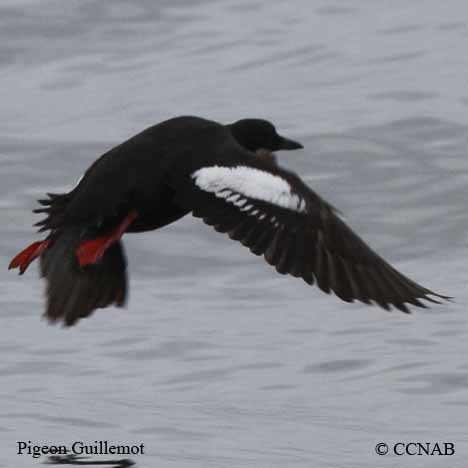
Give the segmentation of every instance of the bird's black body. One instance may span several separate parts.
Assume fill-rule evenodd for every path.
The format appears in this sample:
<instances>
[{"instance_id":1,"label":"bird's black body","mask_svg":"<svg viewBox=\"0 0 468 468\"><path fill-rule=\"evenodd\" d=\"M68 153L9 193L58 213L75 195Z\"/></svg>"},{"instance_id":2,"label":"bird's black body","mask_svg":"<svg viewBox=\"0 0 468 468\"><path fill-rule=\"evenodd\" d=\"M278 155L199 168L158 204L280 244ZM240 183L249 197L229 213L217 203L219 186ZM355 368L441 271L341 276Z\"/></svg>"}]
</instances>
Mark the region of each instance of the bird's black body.
<instances>
[{"instance_id":1,"label":"bird's black body","mask_svg":"<svg viewBox=\"0 0 468 468\"><path fill-rule=\"evenodd\" d=\"M271 151L280 149L301 148L300 144L276 135L273 126L266 121L247 119L226 126L197 117L188 116L170 119L147 129L107 152L88 169L80 182L71 194L64 217L60 221L64 226L90 222L93 226L98 218L103 226L107 227L118 219L131 207L137 209L139 216L129 228L127 232L139 232L157 229L178 219L189 213L190 209L184 208L174 202L174 190L170 183L174 176L179 178L189 174L198 168L217 161L223 164L241 164L243 158L252 159L253 155L247 152L230 152L223 149L239 145L252 151L264 148ZM263 134L263 140L250 128L253 122L257 122Z\"/></svg>"},{"instance_id":2,"label":"bird's black body","mask_svg":"<svg viewBox=\"0 0 468 468\"><path fill-rule=\"evenodd\" d=\"M177 117L151 127L105 153L85 173L78 185L68 194L49 195L49 199L40 201L47 216L39 225L50 234L33 256L22 252L10 264L23 272L35 256L41 256L41 270L48 283L48 304L46 315L51 320L63 319L67 325L72 325L80 318L90 315L94 309L112 304L123 305L127 292L126 261L120 237L123 232L139 232L157 229L191 213L248 247L254 254L261 255L280 272L300 277L310 284L316 282L324 292L334 291L341 299L350 302L356 299L366 303L374 302L387 309L391 305L408 312L405 302L421 306L420 298L435 301L429 297L436 294L401 275L373 251L337 217L333 208L304 184L298 176L278 166L270 151L303 148L300 144L278 135L272 124L263 120L249 119L226 125L195 117ZM91 243L109 241L98 259L82 261L83 244ZM115 239L109 233L123 229Z\"/></svg>"}]
</instances>

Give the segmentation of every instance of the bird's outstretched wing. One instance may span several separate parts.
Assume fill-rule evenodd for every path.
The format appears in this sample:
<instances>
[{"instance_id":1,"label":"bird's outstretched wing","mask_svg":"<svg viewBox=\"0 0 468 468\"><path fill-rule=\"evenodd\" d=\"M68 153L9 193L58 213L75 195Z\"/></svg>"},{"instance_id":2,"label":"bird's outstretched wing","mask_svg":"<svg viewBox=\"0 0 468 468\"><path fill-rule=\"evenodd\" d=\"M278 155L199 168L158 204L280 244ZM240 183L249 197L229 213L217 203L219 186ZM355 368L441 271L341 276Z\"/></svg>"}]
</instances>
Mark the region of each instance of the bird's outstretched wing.
<instances>
[{"instance_id":1,"label":"bird's outstretched wing","mask_svg":"<svg viewBox=\"0 0 468 468\"><path fill-rule=\"evenodd\" d=\"M217 230L240 242L257 255L261 255L280 273L302 278L309 284L316 284L326 293L334 292L339 298L347 302L358 300L367 304L374 303L389 311L391 305L404 312L410 312L406 304L427 307L420 299L438 303L438 299L449 299L418 284L400 273L374 251L339 218L334 208L313 191L296 175L264 160L244 157L243 162L210 164L200 167L185 177L185 182L177 187L178 202L191 209L192 213Z\"/></svg>"}]
</instances>

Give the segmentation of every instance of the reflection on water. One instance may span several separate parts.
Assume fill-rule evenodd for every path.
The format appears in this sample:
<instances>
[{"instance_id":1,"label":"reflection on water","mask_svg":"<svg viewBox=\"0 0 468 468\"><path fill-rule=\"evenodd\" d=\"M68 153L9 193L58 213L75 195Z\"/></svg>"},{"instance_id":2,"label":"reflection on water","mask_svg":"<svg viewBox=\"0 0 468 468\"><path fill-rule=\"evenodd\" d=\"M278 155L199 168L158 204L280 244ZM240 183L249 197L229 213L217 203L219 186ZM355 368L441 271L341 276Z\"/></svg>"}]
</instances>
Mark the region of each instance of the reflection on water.
<instances>
[{"instance_id":1,"label":"reflection on water","mask_svg":"<svg viewBox=\"0 0 468 468\"><path fill-rule=\"evenodd\" d=\"M0 250L4 266L15 252L33 239L31 207L42 192L68 189L99 153L146 126L171 115L193 113L229 122L243 116L269 117L285 133L305 143L305 151L278 155L283 163L300 173L320 193L344 212L349 223L375 248L410 276L442 293L456 296L456 302L404 316L354 304L343 304L294 279L279 276L243 248L189 217L156 233L126 237L131 275L131 295L128 310L105 309L70 331L41 322L42 287L33 268L21 279L0 268L1 335L0 438L5 448L0 466L30 466L15 454L15 440L60 444L107 439L114 443L145 444L148 454L134 460L141 466L187 467L322 466L376 467L373 445L381 441L454 441L457 450L449 466L465 467L467 403L466 318L467 249L468 141L465 44L468 31L464 5L451 9L434 0L419 4L358 2L347 4L300 0L293 9L285 2L141 1L131 2L4 0L0 6L0 82L2 93L0 143L2 228ZM379 457L380 466L394 466L394 458ZM400 458L401 466L414 466L414 460ZM426 466L441 466L439 460L424 460Z\"/></svg>"}]
</instances>

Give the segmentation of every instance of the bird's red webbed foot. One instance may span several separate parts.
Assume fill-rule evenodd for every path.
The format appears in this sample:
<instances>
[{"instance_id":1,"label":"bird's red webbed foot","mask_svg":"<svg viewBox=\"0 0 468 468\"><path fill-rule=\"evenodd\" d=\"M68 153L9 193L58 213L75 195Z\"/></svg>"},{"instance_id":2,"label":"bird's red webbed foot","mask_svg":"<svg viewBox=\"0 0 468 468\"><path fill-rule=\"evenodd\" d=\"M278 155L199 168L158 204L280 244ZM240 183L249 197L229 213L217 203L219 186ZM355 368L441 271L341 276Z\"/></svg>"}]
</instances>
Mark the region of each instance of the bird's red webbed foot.
<instances>
[{"instance_id":1,"label":"bird's red webbed foot","mask_svg":"<svg viewBox=\"0 0 468 468\"><path fill-rule=\"evenodd\" d=\"M134 220L138 217L138 213L135 211L131 211L111 233L88 240L80 244L76 251L79 264L82 267L88 265L97 263L103 256L108 248L114 243L119 241L122 236Z\"/></svg>"},{"instance_id":2,"label":"bird's red webbed foot","mask_svg":"<svg viewBox=\"0 0 468 468\"><path fill-rule=\"evenodd\" d=\"M12 259L9 265L9 269L19 268L19 273L22 274L24 273L32 261L39 257L47 248L50 244L50 240L46 239L47 240L39 241L35 242L19 253Z\"/></svg>"}]
</instances>

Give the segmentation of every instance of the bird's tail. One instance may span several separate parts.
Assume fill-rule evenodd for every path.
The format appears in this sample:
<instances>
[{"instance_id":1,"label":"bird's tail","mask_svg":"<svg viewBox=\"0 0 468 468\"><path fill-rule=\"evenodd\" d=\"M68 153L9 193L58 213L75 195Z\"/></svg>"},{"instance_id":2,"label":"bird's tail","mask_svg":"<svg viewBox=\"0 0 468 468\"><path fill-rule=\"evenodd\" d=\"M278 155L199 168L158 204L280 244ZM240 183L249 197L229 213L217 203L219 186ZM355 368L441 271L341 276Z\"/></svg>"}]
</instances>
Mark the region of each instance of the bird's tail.
<instances>
[{"instance_id":1,"label":"bird's tail","mask_svg":"<svg viewBox=\"0 0 468 468\"><path fill-rule=\"evenodd\" d=\"M83 240L80 234L81 229L77 227L62 229L58 235L41 242L33 244L15 257L9 268L19 268L21 274L34 258L39 257L40 261L41 276L45 278L46 282L47 307L44 314L49 321L53 322L62 321L67 326L74 325L79 319L89 316L96 308L103 308L114 304L121 307L126 303L127 290L126 258L121 241L117 241L108 247L100 259L95 263L83 266L79 265L76 252Z\"/></svg>"},{"instance_id":2,"label":"bird's tail","mask_svg":"<svg viewBox=\"0 0 468 468\"><path fill-rule=\"evenodd\" d=\"M79 319L89 316L96 308L103 308L113 304L121 307L125 304L127 293L126 259L121 241L114 242L105 252L99 262L81 267L77 261L76 251L82 241L79 228L71 228L63 231L60 235L40 257L41 274L47 281L47 306L45 315L49 321L54 322L62 320L66 326L74 325Z\"/></svg>"}]
</instances>

